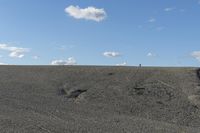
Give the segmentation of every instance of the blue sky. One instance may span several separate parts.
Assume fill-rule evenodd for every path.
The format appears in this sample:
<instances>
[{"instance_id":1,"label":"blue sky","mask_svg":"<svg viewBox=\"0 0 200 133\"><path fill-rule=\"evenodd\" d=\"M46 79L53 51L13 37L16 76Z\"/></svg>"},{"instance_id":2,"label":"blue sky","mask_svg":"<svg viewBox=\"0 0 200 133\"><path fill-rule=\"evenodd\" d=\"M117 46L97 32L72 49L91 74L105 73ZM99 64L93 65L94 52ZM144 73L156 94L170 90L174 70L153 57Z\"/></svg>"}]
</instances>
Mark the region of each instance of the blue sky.
<instances>
[{"instance_id":1,"label":"blue sky","mask_svg":"<svg viewBox=\"0 0 200 133\"><path fill-rule=\"evenodd\" d=\"M33 65L75 65L127 65L134 66L140 64L147 66L200 66L200 1L196 0L169 0L165 1L161 0L108 0L37 0L0 0L0 64Z\"/></svg>"}]
</instances>

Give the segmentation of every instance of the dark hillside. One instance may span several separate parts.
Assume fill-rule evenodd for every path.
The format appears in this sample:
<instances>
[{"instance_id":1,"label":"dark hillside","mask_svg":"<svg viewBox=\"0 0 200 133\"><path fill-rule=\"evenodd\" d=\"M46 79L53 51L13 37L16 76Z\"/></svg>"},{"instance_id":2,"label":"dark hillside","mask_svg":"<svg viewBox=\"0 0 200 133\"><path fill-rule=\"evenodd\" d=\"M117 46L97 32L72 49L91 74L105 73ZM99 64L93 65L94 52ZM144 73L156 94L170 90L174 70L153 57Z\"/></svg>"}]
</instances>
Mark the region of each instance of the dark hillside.
<instances>
[{"instance_id":1,"label":"dark hillside","mask_svg":"<svg viewBox=\"0 0 200 133\"><path fill-rule=\"evenodd\" d=\"M80 133L140 133L200 133L200 69L194 68L178 68L128 67L111 67L79 66L0 66L0 133L73 133L71 132Z\"/></svg>"}]
</instances>

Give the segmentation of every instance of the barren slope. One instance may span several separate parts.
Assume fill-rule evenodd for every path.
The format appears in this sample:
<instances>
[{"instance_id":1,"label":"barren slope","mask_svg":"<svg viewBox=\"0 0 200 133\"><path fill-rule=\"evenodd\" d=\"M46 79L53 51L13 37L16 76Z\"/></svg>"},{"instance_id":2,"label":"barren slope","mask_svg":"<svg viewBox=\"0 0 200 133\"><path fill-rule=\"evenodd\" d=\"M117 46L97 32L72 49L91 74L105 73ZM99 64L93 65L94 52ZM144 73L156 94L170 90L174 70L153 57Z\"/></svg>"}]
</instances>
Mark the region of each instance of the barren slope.
<instances>
[{"instance_id":1,"label":"barren slope","mask_svg":"<svg viewBox=\"0 0 200 133\"><path fill-rule=\"evenodd\" d=\"M62 66L0 66L0 133L70 133L74 132L79 133L156 133L200 133L200 80L197 75L197 68L149 68L127 67L104 67Z\"/></svg>"}]
</instances>

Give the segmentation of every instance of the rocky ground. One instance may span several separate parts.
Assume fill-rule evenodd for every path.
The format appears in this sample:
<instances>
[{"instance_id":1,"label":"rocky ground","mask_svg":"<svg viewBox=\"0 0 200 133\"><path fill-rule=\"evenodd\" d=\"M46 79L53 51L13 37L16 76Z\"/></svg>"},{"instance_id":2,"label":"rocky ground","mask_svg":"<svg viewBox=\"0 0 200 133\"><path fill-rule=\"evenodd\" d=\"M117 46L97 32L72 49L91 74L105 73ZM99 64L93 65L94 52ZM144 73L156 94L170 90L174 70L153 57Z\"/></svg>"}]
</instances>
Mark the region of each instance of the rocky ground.
<instances>
[{"instance_id":1,"label":"rocky ground","mask_svg":"<svg viewBox=\"0 0 200 133\"><path fill-rule=\"evenodd\" d=\"M200 72L195 68L167 68L145 67L106 67L84 66L0 66L0 133L200 133Z\"/></svg>"}]
</instances>

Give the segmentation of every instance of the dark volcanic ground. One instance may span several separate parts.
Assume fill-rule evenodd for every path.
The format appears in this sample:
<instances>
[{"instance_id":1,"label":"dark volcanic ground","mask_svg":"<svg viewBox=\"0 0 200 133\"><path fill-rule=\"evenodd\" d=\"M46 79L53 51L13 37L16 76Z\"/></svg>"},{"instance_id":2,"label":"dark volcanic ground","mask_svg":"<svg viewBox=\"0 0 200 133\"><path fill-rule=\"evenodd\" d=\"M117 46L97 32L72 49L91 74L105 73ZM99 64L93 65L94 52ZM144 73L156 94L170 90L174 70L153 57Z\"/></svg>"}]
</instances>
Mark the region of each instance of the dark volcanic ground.
<instances>
[{"instance_id":1,"label":"dark volcanic ground","mask_svg":"<svg viewBox=\"0 0 200 133\"><path fill-rule=\"evenodd\" d=\"M150 68L128 67L109 67L57 66L0 66L0 133L200 133L200 80L197 75L197 68Z\"/></svg>"}]
</instances>

